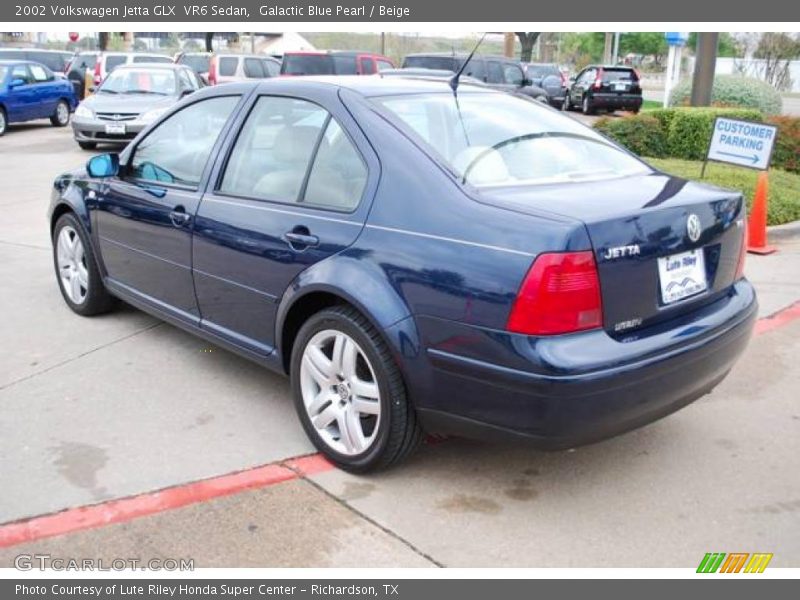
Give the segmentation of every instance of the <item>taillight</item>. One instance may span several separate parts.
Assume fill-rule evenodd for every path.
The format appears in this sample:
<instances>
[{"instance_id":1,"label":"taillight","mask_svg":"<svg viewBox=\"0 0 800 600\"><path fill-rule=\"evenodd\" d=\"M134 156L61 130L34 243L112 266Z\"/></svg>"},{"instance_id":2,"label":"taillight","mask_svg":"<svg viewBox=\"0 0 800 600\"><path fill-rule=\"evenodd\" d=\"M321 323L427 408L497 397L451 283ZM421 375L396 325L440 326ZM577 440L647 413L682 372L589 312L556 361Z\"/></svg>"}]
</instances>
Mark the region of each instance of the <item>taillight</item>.
<instances>
[{"instance_id":1,"label":"taillight","mask_svg":"<svg viewBox=\"0 0 800 600\"><path fill-rule=\"evenodd\" d=\"M537 257L527 274L519 290L508 320L507 329L512 332L533 335L554 335L602 327L602 304L597 267L592 250L583 252L543 253Z\"/></svg>"},{"instance_id":2,"label":"taillight","mask_svg":"<svg viewBox=\"0 0 800 600\"><path fill-rule=\"evenodd\" d=\"M101 59L99 56L95 65L94 74L94 85L99 86L102 81L101 63Z\"/></svg>"},{"instance_id":3,"label":"taillight","mask_svg":"<svg viewBox=\"0 0 800 600\"><path fill-rule=\"evenodd\" d=\"M563 87L567 87L568 85L568 79L566 75L563 71L559 71L561 79L561 86Z\"/></svg>"},{"instance_id":4,"label":"taillight","mask_svg":"<svg viewBox=\"0 0 800 600\"><path fill-rule=\"evenodd\" d=\"M744 219L744 228L740 250L738 258L736 274L735 275L734 281L738 281L744 277L745 260L747 252L748 238L747 221Z\"/></svg>"},{"instance_id":5,"label":"taillight","mask_svg":"<svg viewBox=\"0 0 800 600\"><path fill-rule=\"evenodd\" d=\"M217 74L216 57L212 57L209 63L208 80L209 85L217 85Z\"/></svg>"},{"instance_id":6,"label":"taillight","mask_svg":"<svg viewBox=\"0 0 800 600\"><path fill-rule=\"evenodd\" d=\"M598 90L601 89L602 85L602 81L604 72L602 68L598 69L598 70L594 84L594 88Z\"/></svg>"}]
</instances>

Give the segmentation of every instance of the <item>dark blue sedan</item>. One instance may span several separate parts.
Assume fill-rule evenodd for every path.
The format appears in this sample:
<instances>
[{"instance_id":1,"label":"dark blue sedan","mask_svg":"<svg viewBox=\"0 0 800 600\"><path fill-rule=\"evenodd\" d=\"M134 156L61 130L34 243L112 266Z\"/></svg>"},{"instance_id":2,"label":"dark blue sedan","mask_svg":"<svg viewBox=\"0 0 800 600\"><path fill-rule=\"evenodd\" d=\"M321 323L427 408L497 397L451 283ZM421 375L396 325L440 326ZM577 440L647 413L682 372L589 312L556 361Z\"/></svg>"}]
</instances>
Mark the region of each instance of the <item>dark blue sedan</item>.
<instances>
[{"instance_id":1,"label":"dark blue sedan","mask_svg":"<svg viewBox=\"0 0 800 600\"><path fill-rule=\"evenodd\" d=\"M10 123L22 122L36 119L49 118L54 126L63 127L69 123L70 115L78 103L73 87L66 78L57 76L46 66L35 62L23 61L1 60L0 65L0 137L6 132Z\"/></svg>"},{"instance_id":2,"label":"dark blue sedan","mask_svg":"<svg viewBox=\"0 0 800 600\"><path fill-rule=\"evenodd\" d=\"M101 155L55 181L50 217L57 282L71 310L89 316L110 310L118 298L290 377L300 422L315 445L335 463L354 472L384 467L409 456L425 431L473 436L516 436L547 448L563 448L593 442L657 420L707 393L726 376L749 339L758 306L753 288L744 277L744 204L741 194L661 174L592 130L538 102L463 84L455 95L446 81L342 77L274 79L260 83L219 86L195 93L150 125L120 154Z\"/></svg>"}]
</instances>

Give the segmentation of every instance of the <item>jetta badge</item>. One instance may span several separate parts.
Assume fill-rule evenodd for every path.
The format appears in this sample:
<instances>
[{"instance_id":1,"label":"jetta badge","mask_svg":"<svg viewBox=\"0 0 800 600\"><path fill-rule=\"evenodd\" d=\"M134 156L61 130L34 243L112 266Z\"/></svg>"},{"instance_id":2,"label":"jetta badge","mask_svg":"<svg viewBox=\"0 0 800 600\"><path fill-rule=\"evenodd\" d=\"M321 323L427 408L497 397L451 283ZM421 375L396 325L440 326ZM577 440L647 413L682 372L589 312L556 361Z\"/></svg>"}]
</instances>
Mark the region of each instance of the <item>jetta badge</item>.
<instances>
[{"instance_id":1,"label":"jetta badge","mask_svg":"<svg viewBox=\"0 0 800 600\"><path fill-rule=\"evenodd\" d=\"M690 214L687 220L687 233L690 241L695 242L699 239L702 232L702 229L699 217L695 214Z\"/></svg>"}]
</instances>

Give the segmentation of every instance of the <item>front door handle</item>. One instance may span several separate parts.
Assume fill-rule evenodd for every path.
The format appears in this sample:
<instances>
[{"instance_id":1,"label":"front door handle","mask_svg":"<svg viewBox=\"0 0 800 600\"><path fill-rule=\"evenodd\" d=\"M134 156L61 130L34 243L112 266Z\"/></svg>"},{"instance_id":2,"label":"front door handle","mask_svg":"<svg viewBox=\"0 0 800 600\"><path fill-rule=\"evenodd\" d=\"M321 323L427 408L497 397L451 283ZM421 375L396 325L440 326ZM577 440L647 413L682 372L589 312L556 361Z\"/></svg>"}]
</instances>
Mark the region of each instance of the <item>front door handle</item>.
<instances>
[{"instance_id":1,"label":"front door handle","mask_svg":"<svg viewBox=\"0 0 800 600\"><path fill-rule=\"evenodd\" d=\"M170 219L173 225L177 227L183 227L190 221L191 217L185 210L185 209L182 205L178 205L169 213Z\"/></svg>"},{"instance_id":2,"label":"front door handle","mask_svg":"<svg viewBox=\"0 0 800 600\"><path fill-rule=\"evenodd\" d=\"M303 249L311 247L315 247L319 245L320 241L317 236L310 234L309 230L305 227L300 226L284 234L283 238L292 248L299 249Z\"/></svg>"}]
</instances>

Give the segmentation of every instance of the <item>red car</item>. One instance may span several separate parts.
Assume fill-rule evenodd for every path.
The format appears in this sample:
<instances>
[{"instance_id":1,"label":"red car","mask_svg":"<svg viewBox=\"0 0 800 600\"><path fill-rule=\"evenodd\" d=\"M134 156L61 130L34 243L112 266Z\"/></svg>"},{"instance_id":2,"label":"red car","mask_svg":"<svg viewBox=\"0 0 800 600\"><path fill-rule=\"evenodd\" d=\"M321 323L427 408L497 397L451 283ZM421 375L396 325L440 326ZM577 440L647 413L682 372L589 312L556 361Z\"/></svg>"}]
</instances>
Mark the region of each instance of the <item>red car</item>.
<instances>
[{"instance_id":1,"label":"red car","mask_svg":"<svg viewBox=\"0 0 800 600\"><path fill-rule=\"evenodd\" d=\"M281 69L281 75L290 76L315 75L371 75L383 70L394 68L394 65L390 59L384 56L367 52L351 51L327 51L325 52L291 52L284 54Z\"/></svg>"}]
</instances>

